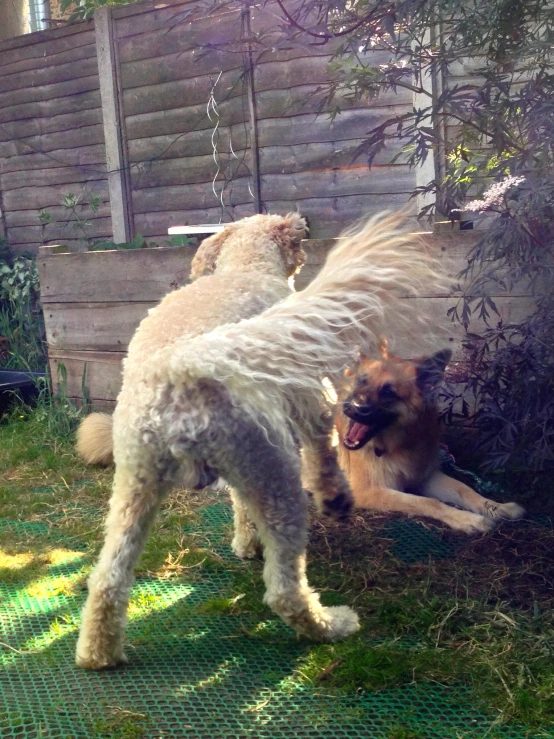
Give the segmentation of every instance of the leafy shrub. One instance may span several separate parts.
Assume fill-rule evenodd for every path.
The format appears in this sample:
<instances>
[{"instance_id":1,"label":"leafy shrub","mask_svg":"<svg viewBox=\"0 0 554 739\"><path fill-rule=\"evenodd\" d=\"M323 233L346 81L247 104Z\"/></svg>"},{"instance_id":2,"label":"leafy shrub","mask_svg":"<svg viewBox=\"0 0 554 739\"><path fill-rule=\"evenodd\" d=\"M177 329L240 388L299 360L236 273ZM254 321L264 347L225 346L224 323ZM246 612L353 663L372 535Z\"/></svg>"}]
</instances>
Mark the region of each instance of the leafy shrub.
<instances>
[{"instance_id":1,"label":"leafy shrub","mask_svg":"<svg viewBox=\"0 0 554 739\"><path fill-rule=\"evenodd\" d=\"M35 260L24 256L19 256L12 259L0 259L0 335L7 340L7 353L0 357L0 366L12 369L43 370L46 364L46 353L44 323L39 298L39 278Z\"/></svg>"}]
</instances>

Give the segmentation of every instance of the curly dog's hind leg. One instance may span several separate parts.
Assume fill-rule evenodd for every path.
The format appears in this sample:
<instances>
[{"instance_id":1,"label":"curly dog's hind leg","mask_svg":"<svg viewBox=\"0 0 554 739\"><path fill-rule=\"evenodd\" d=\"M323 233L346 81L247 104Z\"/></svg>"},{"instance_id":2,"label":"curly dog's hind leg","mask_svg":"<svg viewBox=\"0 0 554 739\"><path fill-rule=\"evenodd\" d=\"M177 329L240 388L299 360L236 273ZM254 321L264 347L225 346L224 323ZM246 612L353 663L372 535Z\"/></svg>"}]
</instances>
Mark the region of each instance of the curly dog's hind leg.
<instances>
[{"instance_id":1,"label":"curly dog's hind leg","mask_svg":"<svg viewBox=\"0 0 554 739\"><path fill-rule=\"evenodd\" d=\"M113 493L110 503L110 510L106 523L106 539L97 565L88 581L89 594L82 615L82 623L76 651L76 662L78 666L93 669L98 669L113 666L126 660L123 650L123 636L128 602L133 580L133 570L142 550L161 498L160 486L155 477L155 469L151 479L118 465L115 472Z\"/></svg>"},{"instance_id":2,"label":"curly dog's hind leg","mask_svg":"<svg viewBox=\"0 0 554 739\"><path fill-rule=\"evenodd\" d=\"M225 411L226 424L218 424L218 429L211 441L209 455L214 457L214 465L234 488L241 503L247 508L249 517L255 524L264 549L264 579L266 586L265 602L290 626L298 633L319 641L335 641L349 636L359 628L358 618L354 612L346 606L327 608L320 603L319 596L309 587L306 576L306 557L308 501L301 484L299 458L290 451L293 447L292 439L288 450L284 449L277 436L261 428L250 419L235 415L234 423L228 423L233 410Z\"/></svg>"}]
</instances>

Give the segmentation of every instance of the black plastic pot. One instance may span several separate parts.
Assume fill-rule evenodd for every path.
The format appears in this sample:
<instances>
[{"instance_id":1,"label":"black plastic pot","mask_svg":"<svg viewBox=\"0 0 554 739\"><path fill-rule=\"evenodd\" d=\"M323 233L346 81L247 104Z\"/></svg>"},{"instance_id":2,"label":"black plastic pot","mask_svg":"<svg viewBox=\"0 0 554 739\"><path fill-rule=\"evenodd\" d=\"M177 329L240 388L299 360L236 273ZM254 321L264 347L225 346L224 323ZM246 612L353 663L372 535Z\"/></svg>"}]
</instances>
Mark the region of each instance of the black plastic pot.
<instances>
[{"instance_id":1,"label":"black plastic pot","mask_svg":"<svg viewBox=\"0 0 554 739\"><path fill-rule=\"evenodd\" d=\"M33 400L38 394L37 380L46 374L39 372L18 371L10 370L0 370L0 416L5 412L18 396L27 403Z\"/></svg>"}]
</instances>

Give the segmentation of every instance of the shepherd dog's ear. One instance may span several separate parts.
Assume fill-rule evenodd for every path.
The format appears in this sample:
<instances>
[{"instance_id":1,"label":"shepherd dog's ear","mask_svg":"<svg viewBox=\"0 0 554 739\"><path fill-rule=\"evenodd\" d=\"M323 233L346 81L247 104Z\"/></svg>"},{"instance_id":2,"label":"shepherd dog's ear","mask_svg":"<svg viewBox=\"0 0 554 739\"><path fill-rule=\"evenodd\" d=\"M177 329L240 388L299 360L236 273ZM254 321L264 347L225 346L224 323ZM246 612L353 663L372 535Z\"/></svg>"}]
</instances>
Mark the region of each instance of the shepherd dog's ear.
<instances>
[{"instance_id":1,"label":"shepherd dog's ear","mask_svg":"<svg viewBox=\"0 0 554 739\"><path fill-rule=\"evenodd\" d=\"M420 390L424 392L430 390L438 385L442 380L447 366L452 356L451 350L445 349L427 358L421 359L416 362L416 381Z\"/></svg>"},{"instance_id":2,"label":"shepherd dog's ear","mask_svg":"<svg viewBox=\"0 0 554 739\"><path fill-rule=\"evenodd\" d=\"M234 231L234 225L229 225L220 232L213 235L203 240L196 252L191 264L191 268L190 279L193 281L202 276L212 274L214 271L225 240Z\"/></svg>"},{"instance_id":3,"label":"shepherd dog's ear","mask_svg":"<svg viewBox=\"0 0 554 739\"><path fill-rule=\"evenodd\" d=\"M355 356L353 360L349 366L344 370L343 374L345 378L350 378L356 375L360 365L364 359L368 358L362 353L357 346Z\"/></svg>"}]
</instances>

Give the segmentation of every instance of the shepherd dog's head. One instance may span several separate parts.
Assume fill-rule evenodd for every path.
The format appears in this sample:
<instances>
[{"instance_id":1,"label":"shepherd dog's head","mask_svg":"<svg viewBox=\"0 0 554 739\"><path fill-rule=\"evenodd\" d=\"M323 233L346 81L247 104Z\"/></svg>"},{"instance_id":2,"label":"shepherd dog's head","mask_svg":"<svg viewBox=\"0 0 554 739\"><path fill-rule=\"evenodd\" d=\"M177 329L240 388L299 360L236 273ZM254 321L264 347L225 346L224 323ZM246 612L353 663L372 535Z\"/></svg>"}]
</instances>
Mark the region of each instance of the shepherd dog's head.
<instances>
[{"instance_id":1,"label":"shepherd dog's head","mask_svg":"<svg viewBox=\"0 0 554 739\"><path fill-rule=\"evenodd\" d=\"M341 441L345 448L351 451L359 450L373 438L392 427L407 427L418 421L423 410L432 402L431 392L442 379L447 365L451 357L451 350L444 350L429 357L413 360L403 360L391 355L384 351L381 359L360 358L356 366L346 371L345 386L342 395L342 411L345 417L339 425Z\"/></svg>"}]
</instances>

